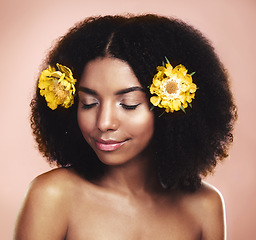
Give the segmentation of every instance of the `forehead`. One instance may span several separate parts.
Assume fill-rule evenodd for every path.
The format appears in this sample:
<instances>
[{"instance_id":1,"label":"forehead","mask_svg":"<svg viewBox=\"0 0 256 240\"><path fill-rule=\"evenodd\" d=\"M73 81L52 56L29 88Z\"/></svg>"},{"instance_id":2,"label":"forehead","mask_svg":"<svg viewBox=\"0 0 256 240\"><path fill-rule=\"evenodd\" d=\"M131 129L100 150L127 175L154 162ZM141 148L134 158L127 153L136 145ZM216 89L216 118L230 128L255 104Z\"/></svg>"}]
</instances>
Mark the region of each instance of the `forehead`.
<instances>
[{"instance_id":1,"label":"forehead","mask_svg":"<svg viewBox=\"0 0 256 240\"><path fill-rule=\"evenodd\" d=\"M141 87L141 85L138 80L130 66L125 62L119 59L106 57L107 58L98 58L90 62L85 66L83 74L80 82L80 86L90 88L97 91L102 90L113 92L123 89L136 86Z\"/></svg>"}]
</instances>

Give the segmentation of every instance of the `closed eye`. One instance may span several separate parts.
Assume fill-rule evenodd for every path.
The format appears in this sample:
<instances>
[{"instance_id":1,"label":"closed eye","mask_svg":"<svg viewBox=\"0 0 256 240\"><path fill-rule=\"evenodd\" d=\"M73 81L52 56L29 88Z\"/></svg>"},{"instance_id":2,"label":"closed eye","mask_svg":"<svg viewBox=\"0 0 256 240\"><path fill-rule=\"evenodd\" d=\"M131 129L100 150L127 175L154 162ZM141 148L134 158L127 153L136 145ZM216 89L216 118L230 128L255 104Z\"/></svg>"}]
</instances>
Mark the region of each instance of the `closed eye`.
<instances>
[{"instance_id":1,"label":"closed eye","mask_svg":"<svg viewBox=\"0 0 256 240\"><path fill-rule=\"evenodd\" d=\"M82 103L82 108L85 109L90 109L96 105L97 105L97 103L87 104Z\"/></svg>"},{"instance_id":2,"label":"closed eye","mask_svg":"<svg viewBox=\"0 0 256 240\"><path fill-rule=\"evenodd\" d=\"M121 103L120 104L124 109L129 110L135 110L141 103L134 105L128 105Z\"/></svg>"}]
</instances>

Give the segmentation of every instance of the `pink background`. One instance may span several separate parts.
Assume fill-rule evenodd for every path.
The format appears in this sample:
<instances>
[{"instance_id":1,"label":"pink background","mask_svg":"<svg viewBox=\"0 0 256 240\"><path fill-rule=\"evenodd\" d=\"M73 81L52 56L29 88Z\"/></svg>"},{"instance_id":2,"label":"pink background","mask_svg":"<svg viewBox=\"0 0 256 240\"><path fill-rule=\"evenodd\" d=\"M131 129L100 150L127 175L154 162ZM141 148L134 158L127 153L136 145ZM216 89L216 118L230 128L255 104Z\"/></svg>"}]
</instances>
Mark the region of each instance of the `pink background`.
<instances>
[{"instance_id":1,"label":"pink background","mask_svg":"<svg viewBox=\"0 0 256 240\"><path fill-rule=\"evenodd\" d=\"M181 0L177 1L171 0L131 0L127 1L107 0L75 0L71 1L49 0L2 0L0 10L0 72L1 76L0 85L0 102L1 106L0 143L1 175L0 188L0 239L11 239L15 220L23 197L30 182L34 177L50 168L36 150L31 133L29 123L29 104L33 91L35 78L38 73L38 68L44 56L54 39L66 32L69 27L86 16L123 13L129 12L136 13L155 13L178 17L188 22L201 30L206 36L210 38L218 53L230 73L233 90L239 110L239 117L235 133L235 140L230 152L230 158L217 168L215 175L207 178L209 182L214 184L222 193L226 201L227 217L228 239L237 240L244 239L249 240L255 239L256 233L255 219L256 213L255 199L256 195L256 163L255 158L256 140L255 136L256 128L255 100L256 76L255 72L256 56L256 0Z\"/></svg>"}]
</instances>

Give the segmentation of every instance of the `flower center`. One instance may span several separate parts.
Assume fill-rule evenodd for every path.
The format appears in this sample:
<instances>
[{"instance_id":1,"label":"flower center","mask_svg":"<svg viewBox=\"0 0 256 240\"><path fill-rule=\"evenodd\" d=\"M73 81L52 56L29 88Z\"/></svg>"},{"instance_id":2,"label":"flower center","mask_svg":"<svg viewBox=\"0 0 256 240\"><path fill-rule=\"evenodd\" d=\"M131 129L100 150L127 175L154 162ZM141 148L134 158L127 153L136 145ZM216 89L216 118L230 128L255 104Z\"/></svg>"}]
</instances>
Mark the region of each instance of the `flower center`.
<instances>
[{"instance_id":1,"label":"flower center","mask_svg":"<svg viewBox=\"0 0 256 240\"><path fill-rule=\"evenodd\" d=\"M60 85L55 86L55 95L59 100L64 101L67 96L68 96L68 92L63 85L59 84Z\"/></svg>"},{"instance_id":2,"label":"flower center","mask_svg":"<svg viewBox=\"0 0 256 240\"><path fill-rule=\"evenodd\" d=\"M178 90L178 86L177 82L173 81L168 81L165 86L165 88L166 92L170 94L173 94L177 93Z\"/></svg>"}]
</instances>

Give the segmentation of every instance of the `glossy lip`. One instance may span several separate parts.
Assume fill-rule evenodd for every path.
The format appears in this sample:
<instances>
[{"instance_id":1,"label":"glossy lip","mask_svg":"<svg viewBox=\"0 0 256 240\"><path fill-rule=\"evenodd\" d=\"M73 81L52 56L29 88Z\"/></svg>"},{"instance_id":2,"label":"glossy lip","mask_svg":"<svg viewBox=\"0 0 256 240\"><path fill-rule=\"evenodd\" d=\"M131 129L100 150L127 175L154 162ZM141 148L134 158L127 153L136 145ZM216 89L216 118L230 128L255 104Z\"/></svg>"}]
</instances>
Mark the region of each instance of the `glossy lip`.
<instances>
[{"instance_id":1,"label":"glossy lip","mask_svg":"<svg viewBox=\"0 0 256 240\"><path fill-rule=\"evenodd\" d=\"M119 142L121 141L109 140L97 139L96 141L95 139L96 146L99 150L104 151L112 151L116 150L125 144L127 140L123 141Z\"/></svg>"}]
</instances>

